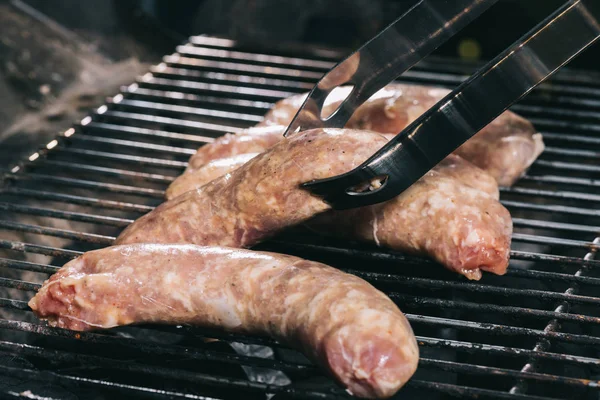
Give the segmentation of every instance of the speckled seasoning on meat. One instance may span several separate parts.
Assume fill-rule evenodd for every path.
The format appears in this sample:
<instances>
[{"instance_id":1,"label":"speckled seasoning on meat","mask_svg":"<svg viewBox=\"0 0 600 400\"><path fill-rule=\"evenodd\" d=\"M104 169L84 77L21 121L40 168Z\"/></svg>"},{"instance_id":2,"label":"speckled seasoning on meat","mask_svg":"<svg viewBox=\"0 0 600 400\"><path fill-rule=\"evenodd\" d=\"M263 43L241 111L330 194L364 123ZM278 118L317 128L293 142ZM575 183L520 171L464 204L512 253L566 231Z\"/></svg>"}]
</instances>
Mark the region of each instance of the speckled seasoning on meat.
<instances>
[{"instance_id":1,"label":"speckled seasoning on meat","mask_svg":"<svg viewBox=\"0 0 600 400\"><path fill-rule=\"evenodd\" d=\"M512 185L531 165L544 149L542 137L529 121L507 110L458 149L456 153L489 173L503 186ZM365 129L383 133L397 134L450 92L446 89L426 86L394 83L387 86L358 108L345 127L355 129ZM257 125L263 128L252 128L239 135L228 135L224 142L217 144L220 158L238 154L265 150L282 138L276 131L284 130L306 98L306 93L279 101L265 116L264 120ZM335 89L327 100L324 109L325 113L333 111L349 90L348 86ZM193 156L190 162L194 169L211 160L210 149L215 144L208 144L197 152L203 156ZM250 136L255 132L259 134L254 143ZM274 130L268 131L260 131L270 127Z\"/></svg>"},{"instance_id":2,"label":"speckled seasoning on meat","mask_svg":"<svg viewBox=\"0 0 600 400\"><path fill-rule=\"evenodd\" d=\"M498 186L488 174L457 156L451 155L399 196L387 202L363 208L328 212L309 222L309 226L321 233L373 242L380 246L409 253L429 256L448 268L471 279L479 280L483 271L503 275L508 267L512 229L512 220L509 212L498 201Z\"/></svg>"},{"instance_id":3,"label":"speckled seasoning on meat","mask_svg":"<svg viewBox=\"0 0 600 400\"><path fill-rule=\"evenodd\" d=\"M197 190L191 191L164 203L129 226L116 240L116 244L141 243L190 243L206 245L221 245L235 247L249 247L291 226L296 225L330 208L325 202L298 187L301 183L314 179L324 178L347 172L359 165L388 141L385 137L374 132L351 130L327 129L302 132L281 141L269 150L257 156L232 173L215 180Z\"/></svg>"},{"instance_id":4,"label":"speckled seasoning on meat","mask_svg":"<svg viewBox=\"0 0 600 400\"><path fill-rule=\"evenodd\" d=\"M278 143L282 138L286 127L280 126L268 126L266 127L255 127L247 129L235 134L227 134L218 138L208 146L202 146L197 151L189 160L186 173L191 172L201 167L211 161L242 154L253 153L260 153Z\"/></svg>"},{"instance_id":5,"label":"speckled seasoning on meat","mask_svg":"<svg viewBox=\"0 0 600 400\"><path fill-rule=\"evenodd\" d=\"M235 170L260 153L247 153L224 158L216 159L207 163L196 169L187 171L181 175L170 184L165 193L165 197L168 201L188 191L196 189L213 180Z\"/></svg>"},{"instance_id":6,"label":"speckled seasoning on meat","mask_svg":"<svg viewBox=\"0 0 600 400\"><path fill-rule=\"evenodd\" d=\"M341 384L358 397L383 398L393 395L415 372L418 360L418 346L408 321L391 300L362 279L322 264L286 255L218 247L203 247L191 245L137 245L119 246L88 252L65 265L45 283L29 304L38 317L47 319L51 325L81 331L141 323L190 324L244 333L269 335L300 349L310 358L325 369Z\"/></svg>"},{"instance_id":7,"label":"speckled seasoning on meat","mask_svg":"<svg viewBox=\"0 0 600 400\"><path fill-rule=\"evenodd\" d=\"M341 212L329 211L306 224L319 233L339 236L371 242L383 247L431 257L446 267L471 279L480 279L482 270L503 275L508 265L512 230L512 222L509 212L499 203L499 192L497 183L489 174L458 156L450 155L410 188L399 196L385 203ZM233 158L221 160L222 164L231 167L228 171L211 168L197 170L195 174L186 174L189 179L173 189L184 192L201 186L227 172L229 173L244 164ZM194 185L184 189L185 184Z\"/></svg>"}]
</instances>

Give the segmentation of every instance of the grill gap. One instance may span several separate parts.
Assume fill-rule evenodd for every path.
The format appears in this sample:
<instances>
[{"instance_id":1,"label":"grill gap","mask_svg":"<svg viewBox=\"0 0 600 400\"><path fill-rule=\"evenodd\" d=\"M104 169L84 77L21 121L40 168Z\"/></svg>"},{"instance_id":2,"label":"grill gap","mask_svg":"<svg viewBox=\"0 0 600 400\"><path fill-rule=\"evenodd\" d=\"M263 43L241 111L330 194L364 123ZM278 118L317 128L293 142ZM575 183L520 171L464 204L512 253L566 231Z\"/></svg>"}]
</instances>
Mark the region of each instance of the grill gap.
<instances>
[{"instance_id":1,"label":"grill gap","mask_svg":"<svg viewBox=\"0 0 600 400\"><path fill-rule=\"evenodd\" d=\"M575 379L584 376L598 379L599 354L587 352L600 342L597 287L600 283L600 263L592 257L599 243L598 170L593 161L600 149L597 106L600 102L600 88L592 80L566 71L516 105L513 110L531 119L543 133L549 148L516 187L502 190L502 199L513 215L516 226L511 267L505 277L486 276L479 285L467 282L425 260L369 247L331 241L325 245L298 234L264 243L261 248L286 252L326 262L359 275L382 288L409 314L424 354L418 375L409 383L406 393L502 398L549 398L576 393L594 397L594 382ZM160 203L165 186L185 168L187 159L195 148L221 135L254 124L277 99L307 90L333 63L333 57L289 57L236 49L234 42L196 36L161 64L60 137L52 150L44 148L17 169L3 176L4 186L0 187L0 209L45 222L0 221L1 233L27 233L26 241L0 235L0 248L8 250L0 262L1 271L28 271L43 277L82 251L107 246L122 227ZM147 359L122 366L129 373L161 377L175 386L161 389L96 377L92 370L78 369L47 373L47 364L42 370L2 366L6 375L114 390L124 393L194 398L197 392L224 398L231 397L231 388L262 399L265 392L294 397L329 398L344 394L323 381L311 381L312 367L284 360L245 359L219 348L218 352L196 343L200 337L272 346L279 352L289 350L274 341L191 328L165 327L128 328L102 334L79 334L46 327L36 322L0 319L0 329L17 333L27 332L46 341L42 347L9 341L0 343L1 352L23 352L34 358L68 360L69 351L46 340L60 338L64 344L82 343L73 354L94 352L88 344L126 343L127 351L142 351L141 337L148 332L182 342L174 345L193 350L196 358L234 365L246 364L280 369L292 375L293 384L283 388L248 381L241 375L200 374L187 364L178 369L155 368ZM453 87L466 78L467 68L446 60L433 60L421 64L403 76L402 81ZM0 285L30 296L38 284L3 276ZM1 308L30 316L24 301L14 297L0 299ZM22 259L18 256L49 256L52 264ZM145 350L152 356L173 350L163 350ZM75 225L68 230L59 225L67 221ZM420 268L398 270L398 264ZM509 345L517 338L520 346Z\"/></svg>"}]
</instances>

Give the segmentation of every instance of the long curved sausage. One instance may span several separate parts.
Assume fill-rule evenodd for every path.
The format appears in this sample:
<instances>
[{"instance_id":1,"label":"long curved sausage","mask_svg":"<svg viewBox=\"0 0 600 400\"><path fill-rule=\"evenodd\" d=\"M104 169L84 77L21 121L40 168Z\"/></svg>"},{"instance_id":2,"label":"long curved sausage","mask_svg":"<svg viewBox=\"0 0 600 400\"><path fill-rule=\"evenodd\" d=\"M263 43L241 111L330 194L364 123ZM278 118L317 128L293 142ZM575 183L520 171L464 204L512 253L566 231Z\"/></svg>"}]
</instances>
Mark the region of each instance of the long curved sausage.
<instances>
[{"instance_id":1,"label":"long curved sausage","mask_svg":"<svg viewBox=\"0 0 600 400\"><path fill-rule=\"evenodd\" d=\"M415 372L418 360L418 347L411 328L403 314L389 298L361 279L323 264L285 255L219 247L204 247L189 245L148 245L119 246L88 252L65 265L45 283L29 304L38 316L49 320L50 325L81 331L140 323L190 324L244 333L268 335L300 349L355 395L371 398L385 398L394 394Z\"/></svg>"},{"instance_id":2,"label":"long curved sausage","mask_svg":"<svg viewBox=\"0 0 600 400\"><path fill-rule=\"evenodd\" d=\"M215 179L235 170L260 153L246 153L228 157L216 159L207 163L196 169L187 171L175 179L166 190L165 197L168 201L188 191L199 188L205 184Z\"/></svg>"},{"instance_id":3,"label":"long curved sausage","mask_svg":"<svg viewBox=\"0 0 600 400\"><path fill-rule=\"evenodd\" d=\"M168 201L188 191L198 189L215 179L234 171L260 153L246 153L213 160L194 170L185 173L176 178L167 189L165 197ZM485 171L479 168L474 168L474 165L455 155L451 155L446 159L452 162L442 162L436 169L443 168L445 174L450 175L458 181L470 186L474 186L498 198L498 186L495 179Z\"/></svg>"},{"instance_id":4,"label":"long curved sausage","mask_svg":"<svg viewBox=\"0 0 600 400\"><path fill-rule=\"evenodd\" d=\"M234 247L249 247L291 226L301 223L331 208L325 202L299 187L301 183L314 179L326 178L347 172L359 165L388 141L382 134L366 131L331 129L322 130L318 129L299 133L283 140L269 150L252 159L235 171L211 182L200 189L188 192L164 203L129 226L117 239L116 244L141 243L192 243L204 245L220 245Z\"/></svg>"},{"instance_id":5,"label":"long curved sausage","mask_svg":"<svg viewBox=\"0 0 600 400\"><path fill-rule=\"evenodd\" d=\"M544 149L542 135L538 133L530 122L510 111L506 111L458 149L456 153L492 175L501 186L510 186L527 170ZM405 84L392 84L387 86L358 108L346 126L346 128L371 130L382 133L397 134L448 93L447 89ZM279 101L265 116L259 127L244 131L239 138L235 135L229 135L226 140L227 144L217 143L221 157L265 150L282 138L276 132L289 124L307 95L303 94ZM333 95L327 99L324 113L332 112L350 89L346 87L335 89ZM196 168L213 159L208 154L214 143L201 147L197 154L190 159L190 165ZM256 143L266 145L261 150L258 145L251 144L252 129L257 129L257 133L261 134ZM268 133L260 130L270 128L275 129ZM243 149L252 146L248 151Z\"/></svg>"},{"instance_id":6,"label":"long curved sausage","mask_svg":"<svg viewBox=\"0 0 600 400\"><path fill-rule=\"evenodd\" d=\"M339 163L348 154L363 154L347 165L347 171L366 156L376 140L379 147L388 139L373 132L345 130L315 130L285 139L270 150L252 159L237 169L197 189L189 191L165 203L127 228L117 239L117 243L156 242L248 247L287 228L304 222L329 208L324 202L297 187L298 183L342 172ZM448 268L472 279L480 279L481 269L501 275L507 270L512 224L509 212L500 204L497 184L488 174L453 154L400 196L382 204L344 212L330 212L315 219L309 224L322 232L373 242L381 246L432 257Z\"/></svg>"},{"instance_id":7,"label":"long curved sausage","mask_svg":"<svg viewBox=\"0 0 600 400\"><path fill-rule=\"evenodd\" d=\"M409 253L429 256L448 268L472 279L480 279L482 270L502 275L508 266L512 229L512 222L509 212L499 202L499 192L497 183L490 175L456 155L450 155L409 189L396 198L385 203L348 211L330 211L305 224L320 234L332 235L374 243L380 246ZM193 173L182 175L170 190L184 192L199 188L226 173L230 173L242 165L236 157L220 160L222 165L230 168L218 170L207 164L206 169L201 168Z\"/></svg>"}]
</instances>

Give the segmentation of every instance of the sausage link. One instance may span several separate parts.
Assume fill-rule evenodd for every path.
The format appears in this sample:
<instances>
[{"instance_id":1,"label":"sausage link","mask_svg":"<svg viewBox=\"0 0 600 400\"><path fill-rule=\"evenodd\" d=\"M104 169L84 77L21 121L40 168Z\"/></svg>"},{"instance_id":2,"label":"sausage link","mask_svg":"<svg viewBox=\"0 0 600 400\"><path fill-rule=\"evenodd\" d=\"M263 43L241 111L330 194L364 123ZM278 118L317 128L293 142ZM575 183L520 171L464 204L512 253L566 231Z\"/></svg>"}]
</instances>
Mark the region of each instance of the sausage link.
<instances>
[{"instance_id":1,"label":"sausage link","mask_svg":"<svg viewBox=\"0 0 600 400\"><path fill-rule=\"evenodd\" d=\"M190 158L186 172L191 172L203 166L211 161L242 154L253 153L259 153L273 146L283 139L284 126L267 126L265 127L255 127L247 129L235 134L227 134L220 137L208 145L200 147L194 155Z\"/></svg>"},{"instance_id":2,"label":"sausage link","mask_svg":"<svg viewBox=\"0 0 600 400\"><path fill-rule=\"evenodd\" d=\"M247 153L224 158L216 159L207 163L196 169L187 171L175 179L166 190L165 197L168 201L188 191L200 188L211 181L235 170L260 153Z\"/></svg>"},{"instance_id":3,"label":"sausage link","mask_svg":"<svg viewBox=\"0 0 600 400\"><path fill-rule=\"evenodd\" d=\"M418 347L410 325L396 305L385 295L360 278L319 263L285 255L219 247L203 247L191 245L138 245L112 247L89 252L66 264L45 283L29 304L38 316L49 320L50 325L81 331L140 323L190 324L242 333L268 335L300 349L311 359L324 368L341 384L355 395L370 398L385 398L394 394L415 372L418 360Z\"/></svg>"},{"instance_id":4,"label":"sausage link","mask_svg":"<svg viewBox=\"0 0 600 400\"><path fill-rule=\"evenodd\" d=\"M457 156L450 156L399 196L386 202L363 208L329 212L318 216L307 224L312 229L320 233L346 238L371 242L380 246L413 254L429 256L449 269L474 280L480 280L483 270L501 275L506 272L509 260L512 229L512 220L509 212L498 200L498 188L495 182L493 187L483 180L473 181L479 177L484 176L493 181L486 173Z\"/></svg>"},{"instance_id":5,"label":"sausage link","mask_svg":"<svg viewBox=\"0 0 600 400\"><path fill-rule=\"evenodd\" d=\"M512 222L509 212L499 202L499 192L497 183L490 175L456 155L450 155L400 196L381 204L343 212L330 211L307 222L307 226L318 233L371 242L383 247L431 257L449 269L464 275L471 279L480 279L483 271L504 274L508 265L512 230ZM176 189L185 191L200 187L218 177L220 173L230 172L243 165L234 159L223 159L223 164L231 168L227 171L217 171L211 168L202 168L191 174L185 174L177 180L187 177L188 181L181 181Z\"/></svg>"},{"instance_id":6,"label":"sausage link","mask_svg":"<svg viewBox=\"0 0 600 400\"><path fill-rule=\"evenodd\" d=\"M528 169L545 148L542 138L529 121L510 111L506 111L458 149L456 153L492 175L501 186L510 186ZM419 85L399 84L390 84L373 96L355 111L345 128L372 130L380 133L397 134L445 96L450 90ZM271 136L259 129L282 129L289 124L306 97L306 94L300 94L280 101L266 114L257 131L245 131L239 136L230 134L225 140L227 145L217 144L221 157L226 157L241 153L258 152L265 150L282 138L271 131ZM351 88L343 87L333 91L324 108L324 114L334 111ZM206 155L215 144L208 144L198 151ZM201 165L198 158L190 161L196 169ZM254 144L251 136L254 132L259 133ZM203 155L202 162L207 163L211 158ZM264 140L268 135L270 140Z\"/></svg>"},{"instance_id":7,"label":"sausage link","mask_svg":"<svg viewBox=\"0 0 600 400\"><path fill-rule=\"evenodd\" d=\"M141 243L191 243L205 245L220 245L234 247L248 247L277 233L286 228L303 222L317 214L331 208L323 200L298 187L301 183L345 173L358 166L388 141L382 134L365 131L330 129L323 130L317 129L296 134L280 142L272 148L254 158L232 173L217 179L197 190L191 191L164 203L129 226L117 239L116 244Z\"/></svg>"}]
</instances>

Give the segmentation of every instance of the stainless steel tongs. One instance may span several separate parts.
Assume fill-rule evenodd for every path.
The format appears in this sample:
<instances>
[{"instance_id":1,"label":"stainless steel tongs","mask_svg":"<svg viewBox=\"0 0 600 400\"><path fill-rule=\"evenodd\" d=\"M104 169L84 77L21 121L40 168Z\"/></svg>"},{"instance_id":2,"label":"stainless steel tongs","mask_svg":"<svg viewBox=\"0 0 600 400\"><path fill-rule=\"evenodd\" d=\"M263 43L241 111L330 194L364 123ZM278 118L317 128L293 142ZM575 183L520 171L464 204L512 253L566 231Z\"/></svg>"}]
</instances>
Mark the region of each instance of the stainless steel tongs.
<instances>
[{"instance_id":1,"label":"stainless steel tongs","mask_svg":"<svg viewBox=\"0 0 600 400\"><path fill-rule=\"evenodd\" d=\"M509 107L554 73L600 37L600 0L570 0L545 20L473 75L400 133L360 166L345 174L330 178L304 183L302 187L321 197L335 209L345 209L368 205L388 200L400 194L456 149ZM385 30L325 75L311 92L285 133L320 127L343 127L358 106L379 90L432 51L455 32L490 6L495 1L461 1L435 2L435 9L430 1L423 0ZM343 84L354 86L348 96L328 118L321 118L321 109L328 94L336 87ZM382 35L399 36L404 38L388 54L382 46L387 41L380 39ZM368 191L356 190L374 180L378 180L381 184L378 188ZM432 28L433 21L438 22L437 30ZM462 9L452 8L459 3ZM410 18L419 18L418 23Z\"/></svg>"}]
</instances>

